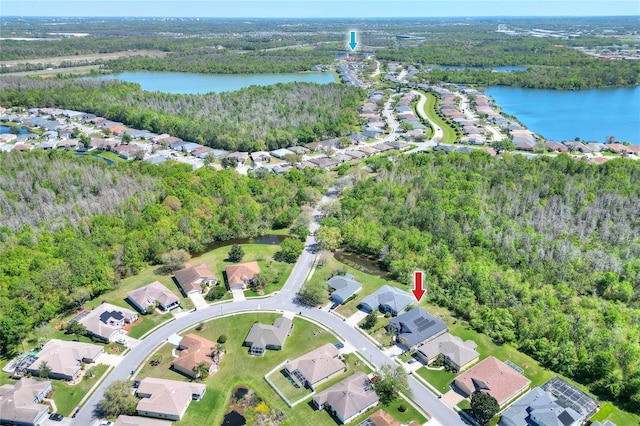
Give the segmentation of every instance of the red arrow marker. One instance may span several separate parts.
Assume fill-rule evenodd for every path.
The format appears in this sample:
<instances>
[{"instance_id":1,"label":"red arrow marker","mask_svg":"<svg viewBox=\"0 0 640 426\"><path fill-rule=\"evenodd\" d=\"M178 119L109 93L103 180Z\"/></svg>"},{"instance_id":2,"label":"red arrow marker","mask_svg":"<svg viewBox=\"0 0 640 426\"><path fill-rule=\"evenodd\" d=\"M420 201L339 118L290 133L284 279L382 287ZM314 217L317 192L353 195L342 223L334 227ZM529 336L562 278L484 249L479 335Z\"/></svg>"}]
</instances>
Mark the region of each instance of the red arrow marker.
<instances>
[{"instance_id":1,"label":"red arrow marker","mask_svg":"<svg viewBox=\"0 0 640 426\"><path fill-rule=\"evenodd\" d=\"M414 274L414 288L412 291L418 303L419 303L426 291L423 288L423 272L421 271L415 271Z\"/></svg>"}]
</instances>

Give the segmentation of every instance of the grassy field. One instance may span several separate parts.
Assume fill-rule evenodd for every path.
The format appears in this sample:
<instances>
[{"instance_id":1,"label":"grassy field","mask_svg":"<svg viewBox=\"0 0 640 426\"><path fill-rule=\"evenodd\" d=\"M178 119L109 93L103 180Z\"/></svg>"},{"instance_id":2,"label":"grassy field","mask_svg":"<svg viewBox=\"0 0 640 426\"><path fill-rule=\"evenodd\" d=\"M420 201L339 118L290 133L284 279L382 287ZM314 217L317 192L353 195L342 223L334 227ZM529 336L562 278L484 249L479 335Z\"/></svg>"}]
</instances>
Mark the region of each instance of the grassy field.
<instances>
[{"instance_id":1,"label":"grassy field","mask_svg":"<svg viewBox=\"0 0 640 426\"><path fill-rule=\"evenodd\" d=\"M310 424L321 425L336 425L325 411L315 411L308 403L301 403L291 410L264 379L265 374L286 359L292 359L326 343L334 343L338 340L330 333L309 322L295 317L292 333L281 351L267 351L263 357L253 357L248 354L248 348L241 345L253 322L272 323L279 315L268 313L256 313L231 316L207 322L202 330L196 333L214 341L223 333L229 338L225 344L226 353L221 360L219 371L205 380L207 391L202 401L191 404L184 418L176 425L211 424L221 424L232 392L238 385L252 389L272 410L284 412L287 424L294 425ZM156 377L188 381L186 377L169 369L172 359L172 345L165 345L159 351L162 355L162 363L154 368L148 362L143 366L137 378ZM357 370L369 372L368 368L354 355L347 356L348 371L322 384L318 390L325 389ZM416 420L422 420L420 415Z\"/></svg>"},{"instance_id":2,"label":"grassy field","mask_svg":"<svg viewBox=\"0 0 640 426\"><path fill-rule=\"evenodd\" d=\"M457 138L456 131L440 117L436 114L436 98L432 93L420 92L427 98L424 107L424 112L430 121L434 122L437 126L441 127L443 131L443 139L439 142L450 144L456 142Z\"/></svg>"},{"instance_id":3,"label":"grassy field","mask_svg":"<svg viewBox=\"0 0 640 426\"><path fill-rule=\"evenodd\" d=\"M81 400L91 388L91 387L97 383L108 368L106 365L98 365L94 367L95 377L91 379L86 376L76 385L69 385L67 382L59 380L52 380L52 384L55 390L53 397L58 409L58 412L66 416L72 415L74 410Z\"/></svg>"}]
</instances>

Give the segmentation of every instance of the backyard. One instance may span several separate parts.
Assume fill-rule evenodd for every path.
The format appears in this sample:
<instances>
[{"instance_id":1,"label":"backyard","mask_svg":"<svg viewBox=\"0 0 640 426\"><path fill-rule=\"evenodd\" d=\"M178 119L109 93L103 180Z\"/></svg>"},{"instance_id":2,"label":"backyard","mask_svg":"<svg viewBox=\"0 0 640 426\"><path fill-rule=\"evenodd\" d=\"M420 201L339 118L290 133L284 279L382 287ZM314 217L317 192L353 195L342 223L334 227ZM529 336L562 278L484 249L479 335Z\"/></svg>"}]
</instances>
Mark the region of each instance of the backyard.
<instances>
[{"instance_id":1,"label":"backyard","mask_svg":"<svg viewBox=\"0 0 640 426\"><path fill-rule=\"evenodd\" d=\"M280 289L290 274L293 264L276 261L272 258L280 249L280 245L276 244L242 244L241 247L244 252L244 256L240 263L253 261L257 261L261 271L266 271L277 278L277 282L269 284L261 290L266 294ZM222 282L223 272L227 266L235 264L227 259L231 246L225 246L210 251L198 257L192 258L188 264L195 265L202 263L206 263L219 280ZM258 296L257 292L247 290L246 296Z\"/></svg>"},{"instance_id":2,"label":"backyard","mask_svg":"<svg viewBox=\"0 0 640 426\"><path fill-rule=\"evenodd\" d=\"M278 351L267 350L263 357L254 357L248 354L248 348L241 346L253 322L259 321L270 325L280 315L269 313L251 313L220 318L206 323L201 331L188 330L184 333L193 332L213 341L217 340L220 335L224 334L229 338L224 345L226 352L220 362L219 371L203 381L207 386L207 391L202 401L192 403L179 425L206 424L221 424L233 389L240 386L252 389L271 409L285 413L285 421L289 424L301 424L334 425L335 423L326 412L314 410L308 403L304 402L290 409L264 379L266 373L287 359L293 359L326 343L334 343L338 340L329 332L308 321L298 318L293 321L294 327L282 350ZM169 369L172 361L173 345L168 344L158 349L163 362L153 368L147 361L136 378L155 377L187 381L188 378ZM323 390L357 370L371 372L364 363L354 355L347 355L348 371L337 376L320 385L319 390ZM409 410L402 415L413 415L418 421L424 418L417 413Z\"/></svg>"}]
</instances>

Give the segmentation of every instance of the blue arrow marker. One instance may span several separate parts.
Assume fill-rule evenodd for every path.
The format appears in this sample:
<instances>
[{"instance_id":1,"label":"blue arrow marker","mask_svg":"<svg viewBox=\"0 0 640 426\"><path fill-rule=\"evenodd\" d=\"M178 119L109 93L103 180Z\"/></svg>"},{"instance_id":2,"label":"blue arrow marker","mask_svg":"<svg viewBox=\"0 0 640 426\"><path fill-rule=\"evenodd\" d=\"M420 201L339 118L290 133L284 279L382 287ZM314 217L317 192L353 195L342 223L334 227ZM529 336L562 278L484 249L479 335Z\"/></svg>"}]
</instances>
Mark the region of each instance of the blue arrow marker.
<instances>
[{"instance_id":1,"label":"blue arrow marker","mask_svg":"<svg viewBox=\"0 0 640 426\"><path fill-rule=\"evenodd\" d=\"M356 33L355 31L351 31L350 34L350 40L349 45L352 51L355 50L355 49L358 44L356 41Z\"/></svg>"}]
</instances>

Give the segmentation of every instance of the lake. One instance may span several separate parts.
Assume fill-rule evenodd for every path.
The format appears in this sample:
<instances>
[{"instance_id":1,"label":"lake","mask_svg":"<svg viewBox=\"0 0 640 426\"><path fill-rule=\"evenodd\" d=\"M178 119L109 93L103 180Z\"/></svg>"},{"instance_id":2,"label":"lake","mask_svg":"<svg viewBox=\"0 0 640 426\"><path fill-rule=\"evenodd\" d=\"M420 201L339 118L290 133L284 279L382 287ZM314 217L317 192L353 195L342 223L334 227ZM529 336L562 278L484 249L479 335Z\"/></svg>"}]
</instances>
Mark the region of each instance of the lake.
<instances>
[{"instance_id":1,"label":"lake","mask_svg":"<svg viewBox=\"0 0 640 426\"><path fill-rule=\"evenodd\" d=\"M550 140L573 140L577 137L589 141L604 142L607 135L615 135L618 141L627 141L633 144L640 144L640 87L595 89L575 91L531 89L507 87L490 87L486 89L486 94L494 99L503 112L516 117L530 130Z\"/></svg>"},{"instance_id":2,"label":"lake","mask_svg":"<svg viewBox=\"0 0 640 426\"><path fill-rule=\"evenodd\" d=\"M6 134L11 133L11 128L10 126L0 125L0 134ZM20 131L19 135L20 134L24 134L28 133L28 130L27 129L23 127L19 127Z\"/></svg>"},{"instance_id":3,"label":"lake","mask_svg":"<svg viewBox=\"0 0 640 426\"><path fill-rule=\"evenodd\" d=\"M315 72L268 74L205 74L170 72L157 72L137 71L117 74L112 74L95 77L84 77L88 79L117 79L128 82L138 83L146 91L155 91L178 94L201 94L213 92L218 93L223 92L236 91L253 85L264 86L280 83L301 82L307 82L321 84L336 83L335 74L328 72Z\"/></svg>"}]
</instances>

